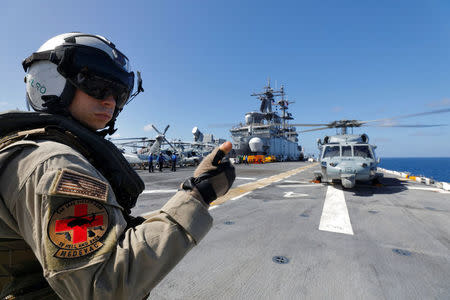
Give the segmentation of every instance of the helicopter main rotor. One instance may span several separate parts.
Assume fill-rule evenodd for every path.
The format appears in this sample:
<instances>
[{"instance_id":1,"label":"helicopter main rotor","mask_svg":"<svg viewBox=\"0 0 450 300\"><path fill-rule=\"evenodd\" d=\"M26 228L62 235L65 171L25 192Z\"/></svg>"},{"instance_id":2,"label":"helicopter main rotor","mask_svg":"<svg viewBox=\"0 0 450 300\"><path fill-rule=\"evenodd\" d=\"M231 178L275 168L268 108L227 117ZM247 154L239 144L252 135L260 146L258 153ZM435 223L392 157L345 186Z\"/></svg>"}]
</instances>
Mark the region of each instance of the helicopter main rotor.
<instances>
[{"instance_id":1,"label":"helicopter main rotor","mask_svg":"<svg viewBox=\"0 0 450 300\"><path fill-rule=\"evenodd\" d=\"M347 128L360 127L364 126L377 127L392 127L415 128L421 128L436 127L447 126L447 124L398 124L392 121L396 120L427 115L445 113L450 112L450 108L443 109L430 111L387 118L366 121L352 120L337 120L329 123L313 124L289 124L288 126L310 127L323 126L323 127L306 130L298 131L301 132L306 132L322 130L334 128L341 128L341 134L347 134Z\"/></svg>"}]
</instances>

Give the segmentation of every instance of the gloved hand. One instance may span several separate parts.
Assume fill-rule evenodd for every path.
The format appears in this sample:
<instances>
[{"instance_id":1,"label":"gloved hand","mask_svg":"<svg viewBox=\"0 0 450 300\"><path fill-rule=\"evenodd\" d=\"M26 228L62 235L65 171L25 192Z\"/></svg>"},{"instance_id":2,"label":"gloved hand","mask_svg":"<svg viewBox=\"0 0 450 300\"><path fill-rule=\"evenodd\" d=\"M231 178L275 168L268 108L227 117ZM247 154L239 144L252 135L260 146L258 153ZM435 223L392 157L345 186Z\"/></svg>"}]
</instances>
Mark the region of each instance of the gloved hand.
<instances>
[{"instance_id":1,"label":"gloved hand","mask_svg":"<svg viewBox=\"0 0 450 300\"><path fill-rule=\"evenodd\" d=\"M194 173L194 177L189 178L181 185L182 189L190 191L195 198L203 200L208 205L217 198L227 193L235 179L235 171L234 167L227 158L224 159L225 155L231 150L232 146L230 142L226 142L219 147L218 147L211 153L205 157L197 168Z\"/></svg>"}]
</instances>

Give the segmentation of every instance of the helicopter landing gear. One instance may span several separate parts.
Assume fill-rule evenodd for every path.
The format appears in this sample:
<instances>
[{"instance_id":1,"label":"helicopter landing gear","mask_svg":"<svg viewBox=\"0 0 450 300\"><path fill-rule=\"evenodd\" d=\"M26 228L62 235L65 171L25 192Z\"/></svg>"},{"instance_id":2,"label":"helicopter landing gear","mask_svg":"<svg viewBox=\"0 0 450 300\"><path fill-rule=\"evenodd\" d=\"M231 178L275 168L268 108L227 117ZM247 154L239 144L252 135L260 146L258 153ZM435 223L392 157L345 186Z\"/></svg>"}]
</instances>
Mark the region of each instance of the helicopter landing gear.
<instances>
[{"instance_id":1,"label":"helicopter landing gear","mask_svg":"<svg viewBox=\"0 0 450 300\"><path fill-rule=\"evenodd\" d=\"M374 186L381 187L382 185L381 181L380 183L380 178L382 178L384 174L380 173L377 173L375 177L371 181L371 185Z\"/></svg>"},{"instance_id":2,"label":"helicopter landing gear","mask_svg":"<svg viewBox=\"0 0 450 300\"><path fill-rule=\"evenodd\" d=\"M314 178L312 182L317 183L321 183L322 181L322 173L319 171L315 171L314 174Z\"/></svg>"},{"instance_id":3,"label":"helicopter landing gear","mask_svg":"<svg viewBox=\"0 0 450 300\"><path fill-rule=\"evenodd\" d=\"M341 176L341 182L343 187L346 188L353 188L355 185L355 175L349 175L345 176Z\"/></svg>"}]
</instances>

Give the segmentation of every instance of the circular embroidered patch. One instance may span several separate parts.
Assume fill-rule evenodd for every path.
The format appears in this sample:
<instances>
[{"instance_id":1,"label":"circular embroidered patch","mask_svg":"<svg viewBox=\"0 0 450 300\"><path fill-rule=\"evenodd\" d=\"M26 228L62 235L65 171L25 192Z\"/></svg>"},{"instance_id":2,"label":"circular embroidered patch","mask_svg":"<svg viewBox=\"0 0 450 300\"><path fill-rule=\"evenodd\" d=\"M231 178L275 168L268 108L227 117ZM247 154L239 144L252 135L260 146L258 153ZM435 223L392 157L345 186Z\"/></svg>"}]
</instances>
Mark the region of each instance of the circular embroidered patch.
<instances>
[{"instance_id":1,"label":"circular embroidered patch","mask_svg":"<svg viewBox=\"0 0 450 300\"><path fill-rule=\"evenodd\" d=\"M96 201L88 199L80 199L67 202L60 206L53 212L48 225L48 236L52 242L59 250L53 255L59 258L77 258L85 256L101 248L104 244L100 241L107 230L108 226L108 214L106 208L100 203Z\"/></svg>"}]
</instances>

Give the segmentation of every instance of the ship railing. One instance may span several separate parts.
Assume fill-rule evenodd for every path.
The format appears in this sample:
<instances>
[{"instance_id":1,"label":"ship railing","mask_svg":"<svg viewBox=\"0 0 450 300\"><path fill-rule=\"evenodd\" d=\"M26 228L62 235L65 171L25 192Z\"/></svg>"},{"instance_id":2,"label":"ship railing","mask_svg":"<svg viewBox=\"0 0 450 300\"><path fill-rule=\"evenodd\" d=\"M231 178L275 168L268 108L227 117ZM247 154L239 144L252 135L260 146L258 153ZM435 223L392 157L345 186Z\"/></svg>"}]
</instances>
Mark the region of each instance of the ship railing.
<instances>
[{"instance_id":1,"label":"ship railing","mask_svg":"<svg viewBox=\"0 0 450 300\"><path fill-rule=\"evenodd\" d=\"M254 128L258 128L258 127L262 128L269 127L277 127L281 126L279 124L275 125L274 124L256 123L252 123L251 125L243 124L236 125L231 128L234 129L238 129L243 127L247 128L251 126Z\"/></svg>"}]
</instances>

